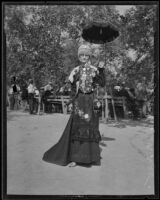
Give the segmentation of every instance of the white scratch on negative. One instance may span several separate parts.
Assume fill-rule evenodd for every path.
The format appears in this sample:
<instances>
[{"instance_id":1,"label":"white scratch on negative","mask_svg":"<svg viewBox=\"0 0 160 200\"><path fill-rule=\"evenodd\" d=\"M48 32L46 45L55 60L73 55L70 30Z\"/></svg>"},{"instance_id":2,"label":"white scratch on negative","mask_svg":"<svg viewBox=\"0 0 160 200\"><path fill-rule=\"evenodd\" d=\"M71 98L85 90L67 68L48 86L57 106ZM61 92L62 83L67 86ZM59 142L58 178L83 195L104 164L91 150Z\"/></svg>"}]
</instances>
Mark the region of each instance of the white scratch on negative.
<instances>
[{"instance_id":1,"label":"white scratch on negative","mask_svg":"<svg viewBox=\"0 0 160 200\"><path fill-rule=\"evenodd\" d=\"M148 175L148 177L146 179L144 186L146 186L146 184L147 184L150 177L150 175Z\"/></svg>"}]
</instances>

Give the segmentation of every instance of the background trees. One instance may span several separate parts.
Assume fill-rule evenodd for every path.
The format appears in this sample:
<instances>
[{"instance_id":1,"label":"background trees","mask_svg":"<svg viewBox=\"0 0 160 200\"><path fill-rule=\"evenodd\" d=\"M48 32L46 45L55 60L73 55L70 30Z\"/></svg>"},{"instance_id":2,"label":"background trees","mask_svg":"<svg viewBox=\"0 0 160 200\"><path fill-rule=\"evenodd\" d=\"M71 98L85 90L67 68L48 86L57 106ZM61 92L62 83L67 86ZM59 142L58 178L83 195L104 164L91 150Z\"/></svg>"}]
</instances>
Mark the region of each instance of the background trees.
<instances>
[{"instance_id":1,"label":"background trees","mask_svg":"<svg viewBox=\"0 0 160 200\"><path fill-rule=\"evenodd\" d=\"M152 87L153 82L154 64L154 34L156 27L156 17L157 7L153 5L146 5L142 6L136 6L126 13L126 15L122 18L123 34L123 40L125 43L126 51L130 52L129 51L134 53L134 57L131 59L126 56L124 57L123 62L123 69L120 71L126 76L126 80L130 85L135 86L137 82L146 82L144 83L148 85L148 87Z\"/></svg>"},{"instance_id":2,"label":"background trees","mask_svg":"<svg viewBox=\"0 0 160 200\"><path fill-rule=\"evenodd\" d=\"M133 86L138 85L139 82L143 82L148 87L153 88L154 56L154 35L156 19L156 15L157 5L151 5L135 6L128 11L125 16L121 16L115 8L115 6L101 5L69 5L37 6L7 5L5 7L5 26L7 50L7 79L9 82L11 75L15 75L21 79L27 80L31 77L35 80L37 87L41 87L49 80L53 82L55 89L64 84L65 80L72 68L78 65L77 52L78 45L83 41L81 37L81 32L84 25L87 20L99 19L111 22L117 26L120 32L120 37L115 40L114 42L107 44L107 54L104 53L104 49L102 44L102 60L105 60L104 55L106 55L106 72L107 86L116 85L118 82L125 81L128 86Z\"/></svg>"}]
</instances>

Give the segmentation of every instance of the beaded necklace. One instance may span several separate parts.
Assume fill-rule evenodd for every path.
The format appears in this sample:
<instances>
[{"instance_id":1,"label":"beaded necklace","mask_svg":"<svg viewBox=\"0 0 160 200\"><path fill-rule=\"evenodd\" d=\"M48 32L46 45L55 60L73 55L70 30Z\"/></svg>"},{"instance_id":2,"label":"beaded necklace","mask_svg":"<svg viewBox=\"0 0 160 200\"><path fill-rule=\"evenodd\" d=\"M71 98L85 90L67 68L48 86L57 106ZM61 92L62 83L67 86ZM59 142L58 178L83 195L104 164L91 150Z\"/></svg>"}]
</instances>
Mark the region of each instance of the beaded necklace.
<instances>
[{"instance_id":1,"label":"beaded necklace","mask_svg":"<svg viewBox=\"0 0 160 200\"><path fill-rule=\"evenodd\" d=\"M87 66L80 66L79 70L80 76L79 85L79 89L84 93L91 93L89 92L93 91L93 85L92 87L93 80L94 75L95 77L95 69L91 68L93 67Z\"/></svg>"}]
</instances>

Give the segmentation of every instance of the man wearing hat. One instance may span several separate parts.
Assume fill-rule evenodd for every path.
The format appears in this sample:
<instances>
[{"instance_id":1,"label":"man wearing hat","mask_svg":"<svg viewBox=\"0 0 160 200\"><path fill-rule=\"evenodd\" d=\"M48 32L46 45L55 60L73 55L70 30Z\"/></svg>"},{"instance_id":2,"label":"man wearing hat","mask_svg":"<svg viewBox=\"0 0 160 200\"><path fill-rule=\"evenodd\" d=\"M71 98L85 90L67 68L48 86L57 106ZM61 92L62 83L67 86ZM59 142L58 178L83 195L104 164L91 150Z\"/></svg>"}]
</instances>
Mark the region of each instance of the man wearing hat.
<instances>
[{"instance_id":1,"label":"man wearing hat","mask_svg":"<svg viewBox=\"0 0 160 200\"><path fill-rule=\"evenodd\" d=\"M47 99L52 93L51 92L53 88L52 86L52 82L49 81L48 83L44 88L44 109L46 113L51 113L52 111L52 104L51 103L47 101Z\"/></svg>"},{"instance_id":2,"label":"man wearing hat","mask_svg":"<svg viewBox=\"0 0 160 200\"><path fill-rule=\"evenodd\" d=\"M29 113L31 114L35 114L33 113L34 109L34 96L36 87L33 85L33 79L29 79L29 85L27 89L28 89L28 94L29 108Z\"/></svg>"},{"instance_id":3,"label":"man wearing hat","mask_svg":"<svg viewBox=\"0 0 160 200\"><path fill-rule=\"evenodd\" d=\"M12 76L11 79L11 86L10 86L8 91L9 99L9 104L10 110L14 110L15 106L18 110L19 104L18 97L20 90L20 88L18 84L17 83L16 77L14 76Z\"/></svg>"}]
</instances>

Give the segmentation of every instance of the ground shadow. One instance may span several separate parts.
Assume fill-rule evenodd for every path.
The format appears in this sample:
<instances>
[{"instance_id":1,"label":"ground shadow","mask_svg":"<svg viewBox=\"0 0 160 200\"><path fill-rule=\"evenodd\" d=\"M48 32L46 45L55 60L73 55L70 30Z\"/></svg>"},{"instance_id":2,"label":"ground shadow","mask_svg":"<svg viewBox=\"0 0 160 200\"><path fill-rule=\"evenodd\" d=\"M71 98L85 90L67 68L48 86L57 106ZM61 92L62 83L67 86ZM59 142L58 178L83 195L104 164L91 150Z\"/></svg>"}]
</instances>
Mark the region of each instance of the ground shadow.
<instances>
[{"instance_id":1,"label":"ground shadow","mask_svg":"<svg viewBox=\"0 0 160 200\"><path fill-rule=\"evenodd\" d=\"M93 166L100 166L101 164L101 160L97 162L88 163L90 164L84 163L77 163L77 166L88 168L91 168ZM102 157L99 158L102 159Z\"/></svg>"},{"instance_id":2,"label":"ground shadow","mask_svg":"<svg viewBox=\"0 0 160 200\"><path fill-rule=\"evenodd\" d=\"M115 138L111 138L102 136L102 141L111 141L115 140Z\"/></svg>"},{"instance_id":3,"label":"ground shadow","mask_svg":"<svg viewBox=\"0 0 160 200\"><path fill-rule=\"evenodd\" d=\"M77 166L88 168L91 168L93 166L90 164L77 163Z\"/></svg>"},{"instance_id":4,"label":"ground shadow","mask_svg":"<svg viewBox=\"0 0 160 200\"><path fill-rule=\"evenodd\" d=\"M131 127L135 126L134 127L136 126L147 127L153 127L154 125L154 120L150 121L152 120L130 120L126 122L127 127L128 126L133 126Z\"/></svg>"},{"instance_id":5,"label":"ground shadow","mask_svg":"<svg viewBox=\"0 0 160 200\"><path fill-rule=\"evenodd\" d=\"M15 110L12 111L7 111L6 114L6 120L9 121L14 121L17 119L15 118L24 117L30 117L35 115L37 114L32 115L28 114L30 113L26 111L23 111L17 110L21 112L17 112L17 114Z\"/></svg>"},{"instance_id":6,"label":"ground shadow","mask_svg":"<svg viewBox=\"0 0 160 200\"><path fill-rule=\"evenodd\" d=\"M7 121L15 121L16 119L14 118L18 117L22 117L23 116L24 117L24 115L19 116L21 115L17 115L13 114L15 115L10 114L9 116L8 113L6 117ZM26 118L27 116L28 115L25 116Z\"/></svg>"},{"instance_id":7,"label":"ground shadow","mask_svg":"<svg viewBox=\"0 0 160 200\"><path fill-rule=\"evenodd\" d=\"M121 119L116 121L114 120L110 120L106 122L108 123L104 123L110 127L121 128L126 128L128 126L134 127L138 126L143 127L153 127L154 125L154 118L148 118L144 119L139 119L135 120L131 119ZM103 123L102 121L101 123Z\"/></svg>"},{"instance_id":8,"label":"ground shadow","mask_svg":"<svg viewBox=\"0 0 160 200\"><path fill-rule=\"evenodd\" d=\"M107 144L103 142L105 141L114 141L115 139L116 138L111 138L102 136L102 139L100 143L99 142L100 146L106 147L107 145Z\"/></svg>"},{"instance_id":9,"label":"ground shadow","mask_svg":"<svg viewBox=\"0 0 160 200\"><path fill-rule=\"evenodd\" d=\"M105 147L107 146L107 144L103 142L100 142L99 145Z\"/></svg>"}]
</instances>

